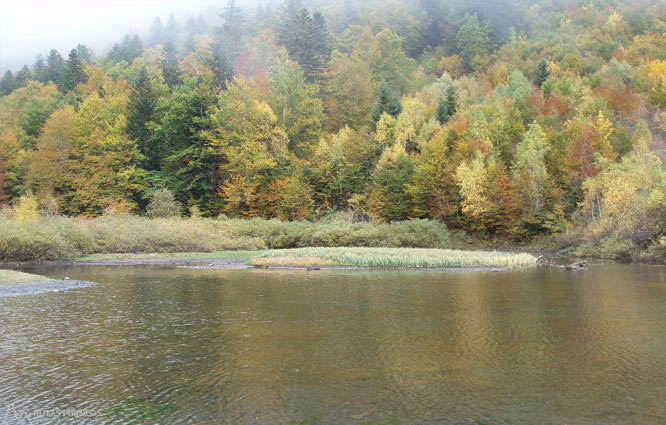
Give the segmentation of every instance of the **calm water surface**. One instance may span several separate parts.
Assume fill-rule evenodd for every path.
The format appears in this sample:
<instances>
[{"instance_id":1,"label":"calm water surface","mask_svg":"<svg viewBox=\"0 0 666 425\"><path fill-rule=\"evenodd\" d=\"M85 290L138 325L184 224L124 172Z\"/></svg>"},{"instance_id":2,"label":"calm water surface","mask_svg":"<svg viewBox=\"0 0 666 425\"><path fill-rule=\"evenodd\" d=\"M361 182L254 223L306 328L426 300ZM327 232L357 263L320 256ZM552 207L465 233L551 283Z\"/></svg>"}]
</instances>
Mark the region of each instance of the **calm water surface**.
<instances>
[{"instance_id":1,"label":"calm water surface","mask_svg":"<svg viewBox=\"0 0 666 425\"><path fill-rule=\"evenodd\" d=\"M607 264L580 273L552 269L500 272L394 271L342 271L200 270L163 267L51 267L26 270L51 276L97 281L99 286L69 291L0 299L0 424L6 419L4 407L11 404L17 409L100 409L104 415L91 419L34 419L31 423L180 424L666 424L666 267ZM9 415L8 423L21 423Z\"/></svg>"}]
</instances>

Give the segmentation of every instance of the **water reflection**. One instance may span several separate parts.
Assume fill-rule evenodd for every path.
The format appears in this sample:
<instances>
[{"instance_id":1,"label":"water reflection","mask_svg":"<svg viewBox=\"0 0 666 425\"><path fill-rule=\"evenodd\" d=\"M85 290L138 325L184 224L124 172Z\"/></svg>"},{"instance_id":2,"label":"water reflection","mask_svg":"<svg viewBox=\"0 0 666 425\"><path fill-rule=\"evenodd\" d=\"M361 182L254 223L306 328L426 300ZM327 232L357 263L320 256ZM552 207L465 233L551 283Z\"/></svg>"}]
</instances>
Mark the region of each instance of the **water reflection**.
<instances>
[{"instance_id":1,"label":"water reflection","mask_svg":"<svg viewBox=\"0 0 666 425\"><path fill-rule=\"evenodd\" d=\"M0 408L11 402L18 408L101 408L105 414L90 423L640 423L666 422L666 336L666 268L609 264L582 272L565 272L547 268L521 272L340 271L202 270L152 267L90 267L32 269L48 276L98 281L98 287L0 300L0 319L3 331L0 343Z\"/></svg>"}]
</instances>

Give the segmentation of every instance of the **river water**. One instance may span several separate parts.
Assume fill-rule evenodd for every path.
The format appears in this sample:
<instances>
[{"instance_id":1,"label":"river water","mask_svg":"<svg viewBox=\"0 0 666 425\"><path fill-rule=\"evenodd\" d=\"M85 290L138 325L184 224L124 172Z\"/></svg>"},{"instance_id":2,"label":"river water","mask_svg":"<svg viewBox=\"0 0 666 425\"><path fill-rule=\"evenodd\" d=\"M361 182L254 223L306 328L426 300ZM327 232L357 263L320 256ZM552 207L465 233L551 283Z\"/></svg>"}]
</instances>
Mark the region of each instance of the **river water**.
<instances>
[{"instance_id":1,"label":"river water","mask_svg":"<svg viewBox=\"0 0 666 425\"><path fill-rule=\"evenodd\" d=\"M117 267L104 266L32 267L26 272L100 282L96 287L0 299L0 423L29 423L15 416L25 411L32 415L30 423L180 424L666 424L666 268L660 266L604 264L581 271L563 271L546 267L532 270L498 272L378 270L209 270L151 266ZM99 415L84 419L61 415L57 420L40 416L36 409L95 409Z\"/></svg>"}]
</instances>

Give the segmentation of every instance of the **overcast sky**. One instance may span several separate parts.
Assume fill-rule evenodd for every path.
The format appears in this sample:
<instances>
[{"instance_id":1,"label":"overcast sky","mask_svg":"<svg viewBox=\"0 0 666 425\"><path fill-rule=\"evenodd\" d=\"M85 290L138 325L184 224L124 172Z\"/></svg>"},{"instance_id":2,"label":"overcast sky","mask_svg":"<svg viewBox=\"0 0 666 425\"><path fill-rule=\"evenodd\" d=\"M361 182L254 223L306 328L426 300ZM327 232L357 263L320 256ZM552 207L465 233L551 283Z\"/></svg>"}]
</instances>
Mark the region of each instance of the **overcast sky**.
<instances>
[{"instance_id":1,"label":"overcast sky","mask_svg":"<svg viewBox=\"0 0 666 425\"><path fill-rule=\"evenodd\" d=\"M17 70L24 64L31 65L39 52L45 57L52 48L56 48L65 59L69 51L79 43L85 44L92 48L97 55L102 53L129 31L143 33L147 32L155 16L160 16L164 23L172 11L179 19L181 26L190 14L196 15L210 9L210 5L222 5L227 0L34 0L0 0L0 73L8 69ZM249 0L237 0L237 4L243 6Z\"/></svg>"}]
</instances>

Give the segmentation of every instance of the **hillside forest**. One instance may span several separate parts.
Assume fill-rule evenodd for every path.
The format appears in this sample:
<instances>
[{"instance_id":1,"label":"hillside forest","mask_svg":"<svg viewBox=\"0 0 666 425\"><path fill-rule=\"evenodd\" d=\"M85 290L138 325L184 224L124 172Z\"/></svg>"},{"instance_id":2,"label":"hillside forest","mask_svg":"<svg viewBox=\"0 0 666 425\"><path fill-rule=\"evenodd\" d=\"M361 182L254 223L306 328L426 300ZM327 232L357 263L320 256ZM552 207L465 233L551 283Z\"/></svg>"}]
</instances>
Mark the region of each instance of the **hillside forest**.
<instances>
[{"instance_id":1,"label":"hillside forest","mask_svg":"<svg viewBox=\"0 0 666 425\"><path fill-rule=\"evenodd\" d=\"M219 3L219 16L157 19L143 34L128 34L107 51L97 55L82 42L67 52L52 50L21 69L7 71L0 80L0 202L6 210L23 198L35 199L42 214L94 218L113 210L146 216L155 193L176 199L184 216L244 218L275 218L285 221L315 221L341 215L352 221L391 222L414 219L436 220L457 231L488 240L524 243L550 237L571 244L650 250L666 256L666 175L662 166L666 137L666 1L530 0L340 0L292 0L250 11L231 0Z\"/></svg>"}]
</instances>

